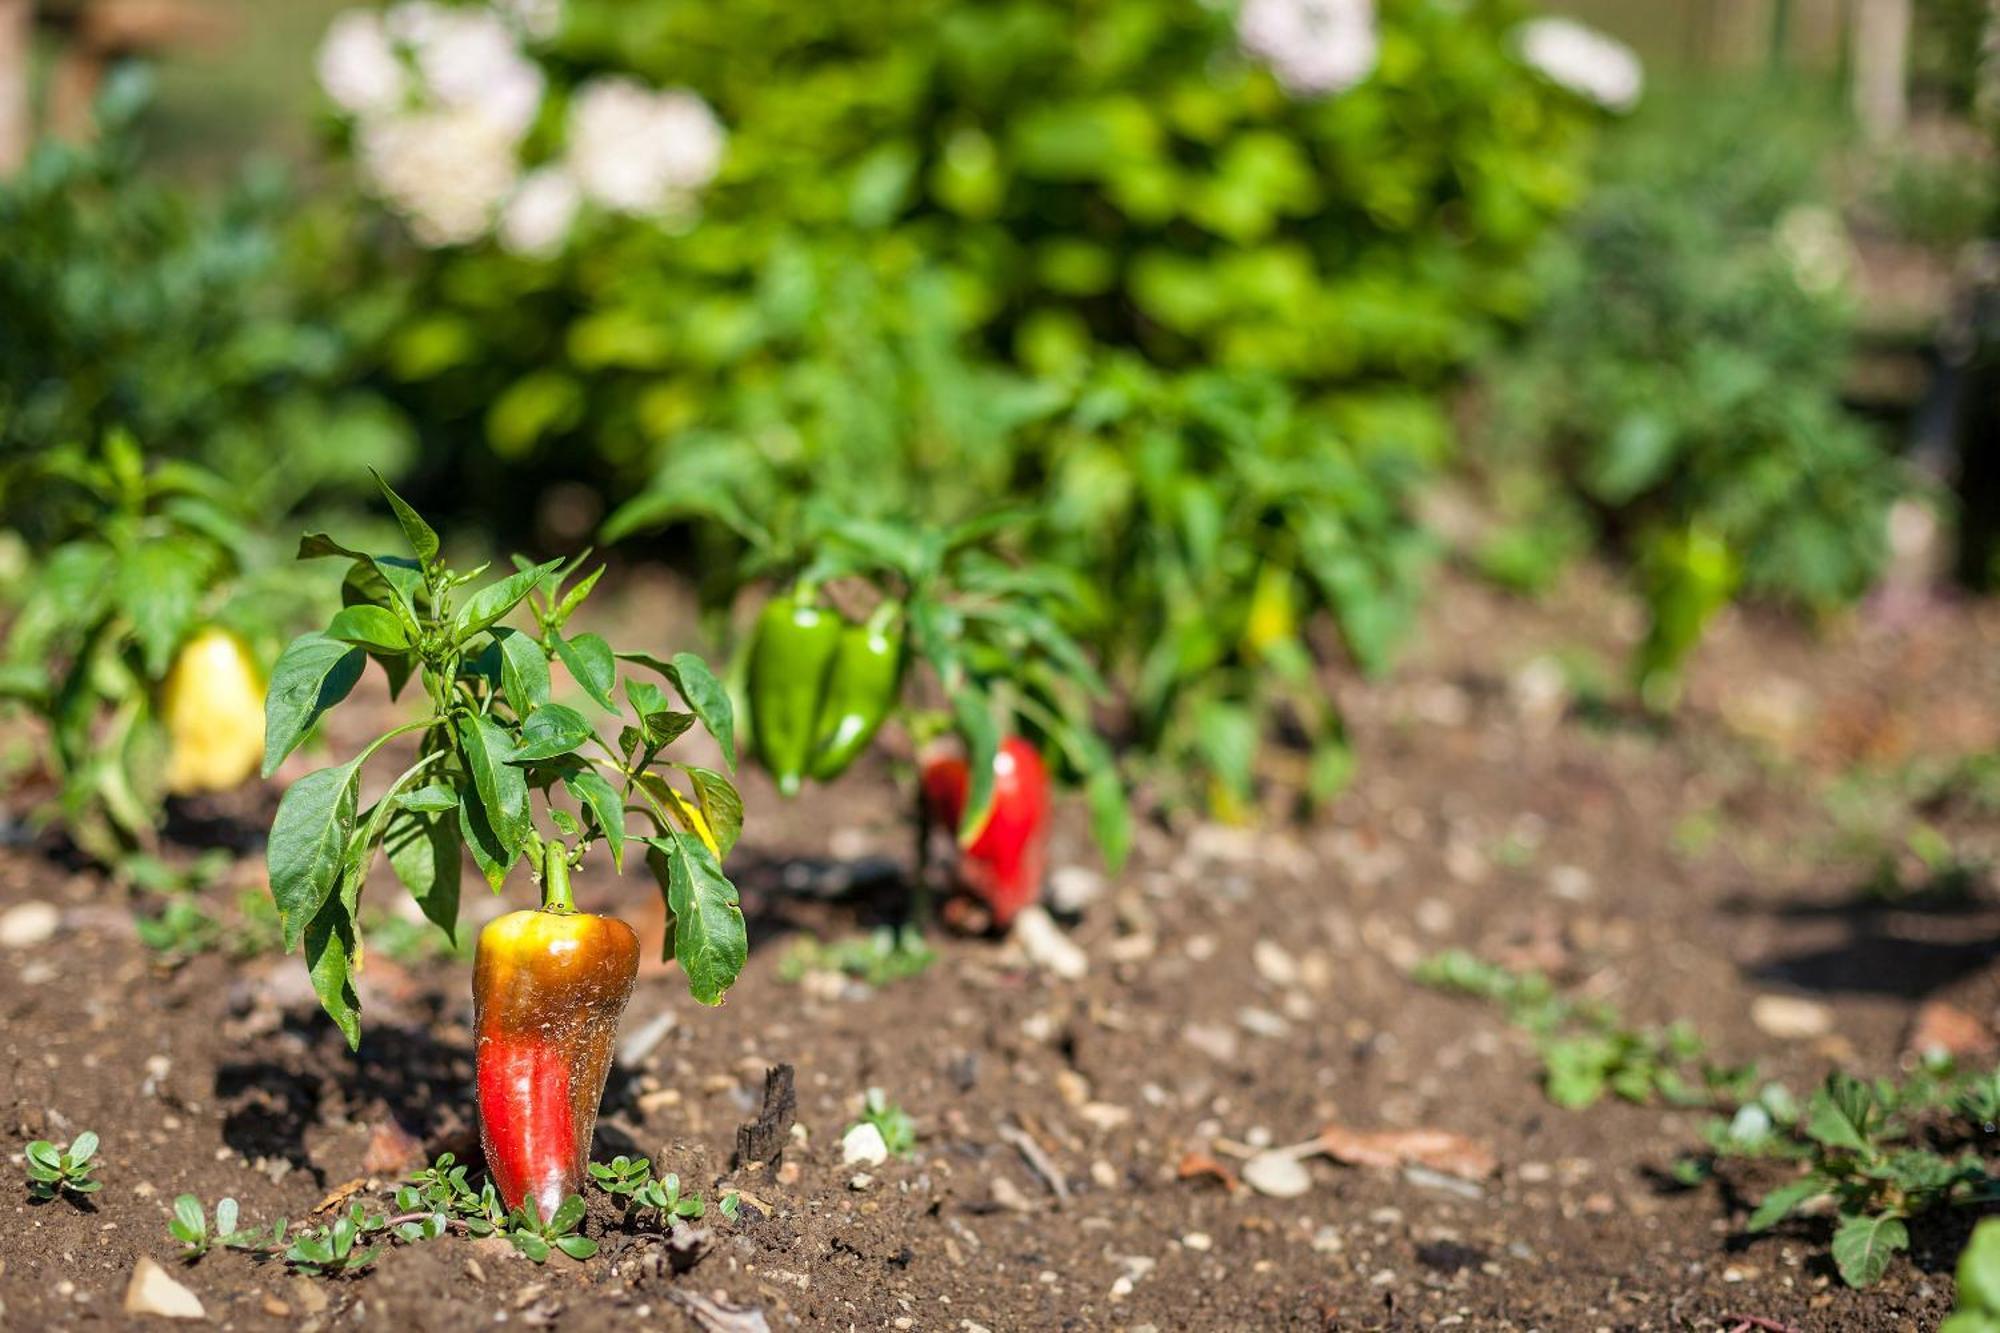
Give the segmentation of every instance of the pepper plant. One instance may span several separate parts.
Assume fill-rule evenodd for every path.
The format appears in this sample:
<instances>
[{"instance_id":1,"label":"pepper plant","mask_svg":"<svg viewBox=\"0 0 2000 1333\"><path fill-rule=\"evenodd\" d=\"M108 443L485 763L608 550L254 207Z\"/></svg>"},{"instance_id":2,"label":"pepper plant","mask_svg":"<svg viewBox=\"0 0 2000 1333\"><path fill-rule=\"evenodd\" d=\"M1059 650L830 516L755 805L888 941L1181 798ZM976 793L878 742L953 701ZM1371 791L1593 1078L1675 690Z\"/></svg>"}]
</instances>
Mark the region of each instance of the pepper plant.
<instances>
[{"instance_id":1,"label":"pepper plant","mask_svg":"<svg viewBox=\"0 0 2000 1333\"><path fill-rule=\"evenodd\" d=\"M485 566L461 573L444 562L439 534L384 482L380 484L409 544L410 555L369 554L315 533L303 538L299 557L348 560L340 610L326 627L293 640L275 666L268 700L264 772L271 774L328 710L348 697L371 659L381 667L394 698L415 682L420 715L378 735L343 762L302 775L285 791L269 839L268 866L287 951L302 948L320 1001L353 1046L359 1043L359 899L378 849L430 921L455 932L462 847L496 893L519 863L541 882L541 910L500 916L482 931L474 969L482 1134L500 1195L510 1210L531 1199L551 1219L579 1187L616 1028L637 968L637 938L624 922L575 911L570 873L601 845L615 868L639 850L666 900L671 926L668 944L698 1002L717 1004L745 962L746 935L735 889L720 867L741 829L742 802L725 774L664 756L671 743L700 725L734 765L734 719L727 694L697 655L617 651L596 634L571 632L569 622L603 571L577 576L585 556L534 563L517 558L514 572L482 583ZM403 737L416 743L377 800L360 804L362 767ZM554 699L554 666L560 665L594 708L620 721L612 739L584 712ZM627 814L637 814L651 832L628 831ZM623 680L621 706L621 662L647 674ZM685 708L677 707L654 675L672 686ZM503 624L526 613L532 629Z\"/></svg>"},{"instance_id":2,"label":"pepper plant","mask_svg":"<svg viewBox=\"0 0 2000 1333\"><path fill-rule=\"evenodd\" d=\"M149 462L133 436L114 429L96 447L55 447L0 463L0 501L36 514L27 534L36 561L0 652L0 700L38 717L46 726L43 761L57 792L38 817L59 823L84 853L114 868L133 869L136 855L154 843L167 795L228 789L253 776L262 746L263 683L258 648L274 643L298 601L297 580L273 567L231 487L191 462Z\"/></svg>"}]
</instances>

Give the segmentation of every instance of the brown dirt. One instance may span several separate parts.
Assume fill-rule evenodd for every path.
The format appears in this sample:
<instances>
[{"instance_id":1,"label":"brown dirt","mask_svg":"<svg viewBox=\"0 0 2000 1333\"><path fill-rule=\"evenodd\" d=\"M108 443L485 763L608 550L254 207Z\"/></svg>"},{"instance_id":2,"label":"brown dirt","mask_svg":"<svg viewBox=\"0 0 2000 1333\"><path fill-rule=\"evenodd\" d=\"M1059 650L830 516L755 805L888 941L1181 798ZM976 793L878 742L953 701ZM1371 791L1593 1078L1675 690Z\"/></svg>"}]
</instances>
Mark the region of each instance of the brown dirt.
<instances>
[{"instance_id":1,"label":"brown dirt","mask_svg":"<svg viewBox=\"0 0 2000 1333\"><path fill-rule=\"evenodd\" d=\"M901 802L886 763L785 808L753 777L747 840L733 862L754 926L751 966L721 1011L695 1007L671 971L643 975L625 1030L670 1011L678 1022L640 1071L613 1076L597 1151L643 1151L715 1197L727 1186L754 1200L685 1276L599 1211L600 1257L535 1265L463 1238L391 1250L363 1277L314 1283L237 1253L181 1265L164 1226L173 1195L236 1196L247 1218L302 1217L329 1190L363 1177L371 1139L389 1124L464 1154L471 1122L467 966L371 955L363 984L366 1036L356 1057L317 1014L296 958L158 960L135 939L122 894L35 847L0 852L0 911L34 898L60 905L64 928L51 944L0 953L0 1129L13 1140L101 1133L104 1189L91 1207L0 1201L0 1327L121 1326L120 1297L137 1256L154 1255L234 1329L385 1327L693 1327L673 1292L717 1293L763 1310L773 1327L968 1329L1716 1329L1734 1312L1786 1321L1802 1332L1933 1329L1952 1302L1951 1264L1972 1218L1924 1223L1879 1286L1857 1294L1830 1273L1824 1221L1746 1239L1742 1219L1770 1173L1678 1192L1660 1174L1699 1138L1700 1115L1612 1103L1570 1114L1543 1099L1533 1047L1490 1008L1426 991L1405 976L1413 959L1448 945L1539 964L1644 1024L1690 1019L1726 1060L1752 1059L1801 1090L1834 1062L1887 1073L1918 1001L1937 997L1991 1020L2000 917L1982 870L1970 896L1865 897L1865 883L1915 868L1903 836L1921 814L1971 860L1991 854L1994 821L1968 800L1914 811L1891 777L1918 762L1991 751L2000 737L2000 620L1991 609L1934 609L1898 633L1854 625L1820 634L1738 616L1704 652L1684 717L1667 733L1590 705L1550 711L1545 653L1615 663L1624 611L1587 579L1540 607L1454 583L1442 590L1423 640L1389 683L1341 685L1364 759L1356 786L1310 827L1268 835L1194 824L1146 828L1134 864L1085 909L1072 934L1092 963L1082 982L1050 981L1005 944L952 939L929 974L879 991L779 979L789 933L847 933L888 910L884 895L798 892L905 849ZM1435 1127L1490 1142L1501 1170L1471 1197L1387 1171L1312 1163L1312 1191L1283 1201L1176 1176L1185 1152L1302 1139L1331 1123L1358 1130ZM730 1147L775 1062L796 1065L802 1139L778 1169L728 1173ZM918 1154L874 1168L864 1189L838 1161L839 1136L873 1085L918 1117ZM1834 1027L1817 1041L1778 1041L1750 1022L1750 999L1775 991L1824 1002ZM1069 1197L1058 1201L1001 1130L1022 1126L1060 1168ZM636 879L585 883L585 905L628 905L651 892ZM1065 811L1056 864L1093 865L1075 811ZM1279 985L1251 961L1259 940L1282 946L1299 975ZM254 858L211 897L262 882ZM268 792L233 814L268 813Z\"/></svg>"}]
</instances>

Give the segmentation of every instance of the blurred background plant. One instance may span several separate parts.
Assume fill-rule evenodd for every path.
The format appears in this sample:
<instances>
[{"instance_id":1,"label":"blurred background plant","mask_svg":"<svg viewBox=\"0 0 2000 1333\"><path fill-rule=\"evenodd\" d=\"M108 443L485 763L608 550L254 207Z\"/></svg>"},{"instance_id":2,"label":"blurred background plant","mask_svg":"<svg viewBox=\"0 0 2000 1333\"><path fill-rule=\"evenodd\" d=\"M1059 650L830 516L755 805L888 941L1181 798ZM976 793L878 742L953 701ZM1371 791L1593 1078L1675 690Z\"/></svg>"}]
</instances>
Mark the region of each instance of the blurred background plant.
<instances>
[{"instance_id":1,"label":"blurred background plant","mask_svg":"<svg viewBox=\"0 0 2000 1333\"><path fill-rule=\"evenodd\" d=\"M1632 49L1581 23L1514 0L1137 0L705 5L689 0L406 0L350 7L314 0L249 38L205 104L183 61L169 60L163 107L142 119L142 84L114 70L92 141L48 144L0 187L0 297L25 316L0 331L0 458L102 436L112 425L229 480L261 515L334 501L370 462L457 526L548 549L602 536L689 572L725 641L742 605L825 535L813 512L928 531L1012 510L986 554L1064 592L1058 617L1114 686L1098 718L1160 795L1232 817L1337 789L1352 758L1335 698L1348 680L1384 670L1422 601L1440 487L1471 479L1481 535L1447 534L1487 574L1531 592L1587 551L1624 567L1652 615L1632 673L1645 700L1666 707L1707 622L1735 597L1836 614L1882 578L1898 501L1936 496L1944 467L1895 458L1937 355L1933 298L1908 301L1885 398L1871 272L1881 246L1915 247L1930 275L1991 230L1992 151L1967 129L1977 85L1978 0L1924 0L1887 104L1871 39L1853 27L1811 71L1784 0L1761 27L1703 0L1651 10L1566 2L1650 44L1647 56L1732 67L1733 96L1649 75ZM322 161L303 192L186 152L226 105L294 105L309 91L246 69L313 71ZM0 473L0 517L38 553L56 540L11 473ZM140 129L181 130L172 185L147 166Z\"/></svg>"}]
</instances>

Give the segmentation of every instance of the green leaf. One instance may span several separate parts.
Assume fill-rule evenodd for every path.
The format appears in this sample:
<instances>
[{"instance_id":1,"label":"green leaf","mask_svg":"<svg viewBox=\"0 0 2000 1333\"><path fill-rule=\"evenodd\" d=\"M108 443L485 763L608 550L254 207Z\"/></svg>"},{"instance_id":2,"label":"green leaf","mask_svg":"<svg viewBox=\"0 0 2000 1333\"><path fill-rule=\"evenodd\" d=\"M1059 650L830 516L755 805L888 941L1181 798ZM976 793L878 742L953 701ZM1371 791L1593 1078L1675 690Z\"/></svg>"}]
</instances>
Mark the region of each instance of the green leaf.
<instances>
[{"instance_id":1,"label":"green leaf","mask_svg":"<svg viewBox=\"0 0 2000 1333\"><path fill-rule=\"evenodd\" d=\"M386 857L395 875L415 899L425 917L440 927L454 942L459 905L461 837L458 822L451 812L457 803L444 788L430 788L447 796L448 804L443 810L435 807L419 810L405 807L392 816L386 828L383 845Z\"/></svg>"},{"instance_id":2,"label":"green leaf","mask_svg":"<svg viewBox=\"0 0 2000 1333\"><path fill-rule=\"evenodd\" d=\"M616 659L609 646L600 636L591 633L568 638L558 633L551 636L557 656L575 680L595 702L608 711L619 712L612 695L616 679Z\"/></svg>"},{"instance_id":3,"label":"green leaf","mask_svg":"<svg viewBox=\"0 0 2000 1333\"><path fill-rule=\"evenodd\" d=\"M722 749L727 767L733 770L737 763L733 707L728 693L701 657L689 652L678 653L668 662L646 653L632 652L619 654L620 658L648 667L669 680Z\"/></svg>"},{"instance_id":4,"label":"green leaf","mask_svg":"<svg viewBox=\"0 0 2000 1333\"><path fill-rule=\"evenodd\" d=\"M326 637L390 654L399 654L410 646L410 640L402 622L396 615L378 606L362 604L347 607L336 614L325 632Z\"/></svg>"},{"instance_id":5,"label":"green leaf","mask_svg":"<svg viewBox=\"0 0 2000 1333\"><path fill-rule=\"evenodd\" d=\"M586 1210L584 1201L580 1195L572 1194L565 1198L548 1222L548 1228L556 1232L571 1232L583 1219Z\"/></svg>"},{"instance_id":6,"label":"green leaf","mask_svg":"<svg viewBox=\"0 0 2000 1333\"><path fill-rule=\"evenodd\" d=\"M1909 1239L1905 1223L1897 1217L1885 1216L1851 1216L1842 1220L1833 1237L1832 1250L1835 1262L1843 1281L1855 1288L1867 1287L1881 1278L1894 1252L1908 1249Z\"/></svg>"},{"instance_id":7,"label":"green leaf","mask_svg":"<svg viewBox=\"0 0 2000 1333\"><path fill-rule=\"evenodd\" d=\"M1811 1099L1806 1130L1809 1137L1829 1147L1844 1149L1865 1155L1873 1151L1867 1129L1868 1109L1865 1089L1854 1091L1860 1085L1851 1079L1842 1084L1836 1075L1829 1077L1826 1085L1815 1091Z\"/></svg>"},{"instance_id":8,"label":"green leaf","mask_svg":"<svg viewBox=\"0 0 2000 1333\"><path fill-rule=\"evenodd\" d=\"M224 1197L216 1206L214 1214L216 1230L219 1236L225 1237L232 1236L237 1230L239 1207L234 1197Z\"/></svg>"},{"instance_id":9,"label":"green leaf","mask_svg":"<svg viewBox=\"0 0 2000 1333\"><path fill-rule=\"evenodd\" d=\"M443 784L433 784L400 793L395 797L395 804L402 809L427 813L446 812L456 809L458 802L456 791L450 786Z\"/></svg>"},{"instance_id":10,"label":"green leaf","mask_svg":"<svg viewBox=\"0 0 2000 1333\"><path fill-rule=\"evenodd\" d=\"M551 700L551 680L547 655L532 636L510 628L498 627L492 631L501 652L501 684L507 700L517 717L525 718Z\"/></svg>"},{"instance_id":11,"label":"green leaf","mask_svg":"<svg viewBox=\"0 0 2000 1333\"><path fill-rule=\"evenodd\" d=\"M2000 1317L2000 1219L1989 1218L1979 1223L1961 1254L1957 1265L1958 1309L1962 1311L1976 1311Z\"/></svg>"},{"instance_id":12,"label":"green leaf","mask_svg":"<svg viewBox=\"0 0 2000 1333\"><path fill-rule=\"evenodd\" d=\"M954 691L951 698L951 707L957 732L965 746L968 771L968 792L957 835L960 846L969 846L978 838L991 814L996 788L995 763L999 748L999 736L986 700L978 690L968 684Z\"/></svg>"},{"instance_id":13,"label":"green leaf","mask_svg":"<svg viewBox=\"0 0 2000 1333\"><path fill-rule=\"evenodd\" d=\"M266 697L266 742L262 773L268 778L300 742L323 713L346 697L360 677L366 658L362 650L315 632L299 636L284 649L273 669Z\"/></svg>"},{"instance_id":14,"label":"green leaf","mask_svg":"<svg viewBox=\"0 0 2000 1333\"><path fill-rule=\"evenodd\" d=\"M740 794L725 775L699 766L683 764L679 766L691 781L699 810L718 846L720 858L726 858L737 842L743 825L744 809Z\"/></svg>"},{"instance_id":15,"label":"green leaf","mask_svg":"<svg viewBox=\"0 0 2000 1333\"><path fill-rule=\"evenodd\" d=\"M605 572L606 566L600 565L566 592L555 608L551 618L558 630L589 594Z\"/></svg>"},{"instance_id":16,"label":"green leaf","mask_svg":"<svg viewBox=\"0 0 2000 1333\"><path fill-rule=\"evenodd\" d=\"M314 771L290 785L281 800L267 843L267 872L281 920L286 952L297 950L309 923L317 916L338 885L356 820L358 767L353 763Z\"/></svg>"},{"instance_id":17,"label":"green leaf","mask_svg":"<svg viewBox=\"0 0 2000 1333\"><path fill-rule=\"evenodd\" d=\"M467 599L454 618L452 632L455 642L464 643L473 635L491 626L512 611L541 580L546 574L560 566L561 560L554 560L515 573L480 590Z\"/></svg>"},{"instance_id":18,"label":"green leaf","mask_svg":"<svg viewBox=\"0 0 2000 1333\"><path fill-rule=\"evenodd\" d=\"M669 829L667 835L645 839L650 848L648 862L664 892L673 921L672 951L687 978L691 995L700 1003L717 1006L740 972L747 955L746 930L735 889L699 837Z\"/></svg>"},{"instance_id":19,"label":"green leaf","mask_svg":"<svg viewBox=\"0 0 2000 1333\"><path fill-rule=\"evenodd\" d=\"M205 545L184 539L164 538L138 545L119 563L112 595L130 620L149 677L156 680L163 677L179 644L191 628L201 597L217 567L213 553Z\"/></svg>"},{"instance_id":20,"label":"green leaf","mask_svg":"<svg viewBox=\"0 0 2000 1333\"><path fill-rule=\"evenodd\" d=\"M484 804L475 786L468 781L459 787L459 810L458 821L462 842L470 852L491 889L498 892L519 852L517 848L509 849L494 831L487 817Z\"/></svg>"},{"instance_id":21,"label":"green leaf","mask_svg":"<svg viewBox=\"0 0 2000 1333\"><path fill-rule=\"evenodd\" d=\"M577 1234L569 1234L559 1237L553 1244L568 1256L579 1261L591 1258L598 1252L598 1243L585 1236Z\"/></svg>"},{"instance_id":22,"label":"green leaf","mask_svg":"<svg viewBox=\"0 0 2000 1333\"><path fill-rule=\"evenodd\" d=\"M207 1228L206 1215L201 1203L194 1195L185 1193L176 1197L173 1204L174 1219L190 1232L197 1236L205 1235Z\"/></svg>"},{"instance_id":23,"label":"green leaf","mask_svg":"<svg viewBox=\"0 0 2000 1333\"><path fill-rule=\"evenodd\" d=\"M460 746L489 826L510 864L527 838L529 826L528 790L524 773L507 762L512 756L513 745L505 730L489 717L477 715L456 720Z\"/></svg>"},{"instance_id":24,"label":"green leaf","mask_svg":"<svg viewBox=\"0 0 2000 1333\"><path fill-rule=\"evenodd\" d=\"M522 727L519 744L507 758L507 762L516 764L549 759L575 751L593 735L590 723L579 713L565 705L550 703L542 706L529 715Z\"/></svg>"},{"instance_id":25,"label":"green leaf","mask_svg":"<svg viewBox=\"0 0 2000 1333\"><path fill-rule=\"evenodd\" d=\"M394 491L380 473L371 468L371 472L391 506L405 534L417 556L426 566L432 564L439 558L440 542L438 535L418 513Z\"/></svg>"},{"instance_id":26,"label":"green leaf","mask_svg":"<svg viewBox=\"0 0 2000 1333\"><path fill-rule=\"evenodd\" d=\"M592 812L604 834L616 868L622 873L622 859L625 837L623 801L614 787L595 767L578 757L571 757L568 762L558 766L566 789L583 806Z\"/></svg>"},{"instance_id":27,"label":"green leaf","mask_svg":"<svg viewBox=\"0 0 2000 1333\"><path fill-rule=\"evenodd\" d=\"M1746 1230L1753 1234L1767 1231L1790 1215L1804 1203L1827 1192L1828 1183L1818 1175L1808 1175L1768 1192L1746 1222Z\"/></svg>"},{"instance_id":28,"label":"green leaf","mask_svg":"<svg viewBox=\"0 0 2000 1333\"><path fill-rule=\"evenodd\" d=\"M77 1135L63 1155L72 1169L82 1166L95 1156L100 1142L98 1135L92 1131L86 1130Z\"/></svg>"},{"instance_id":29,"label":"green leaf","mask_svg":"<svg viewBox=\"0 0 2000 1333\"><path fill-rule=\"evenodd\" d=\"M328 894L328 898L304 932L304 955L315 991L324 1009L344 1035L351 1049L359 1049L359 1002L351 981L357 953L356 931L351 909L341 894Z\"/></svg>"}]
</instances>

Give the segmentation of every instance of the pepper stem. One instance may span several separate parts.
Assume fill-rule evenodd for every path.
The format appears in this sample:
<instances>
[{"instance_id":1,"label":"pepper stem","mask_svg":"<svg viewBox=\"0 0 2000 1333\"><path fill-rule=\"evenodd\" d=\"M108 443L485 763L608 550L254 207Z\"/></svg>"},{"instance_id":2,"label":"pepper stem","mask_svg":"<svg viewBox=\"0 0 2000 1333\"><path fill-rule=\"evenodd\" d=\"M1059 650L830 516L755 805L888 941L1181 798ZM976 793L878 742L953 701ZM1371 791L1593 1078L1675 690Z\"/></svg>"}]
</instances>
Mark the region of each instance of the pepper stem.
<instances>
[{"instance_id":1,"label":"pepper stem","mask_svg":"<svg viewBox=\"0 0 2000 1333\"><path fill-rule=\"evenodd\" d=\"M572 893L566 846L559 840L551 839L544 846L544 872L542 881L543 909L561 913L573 912L575 908Z\"/></svg>"}]
</instances>

